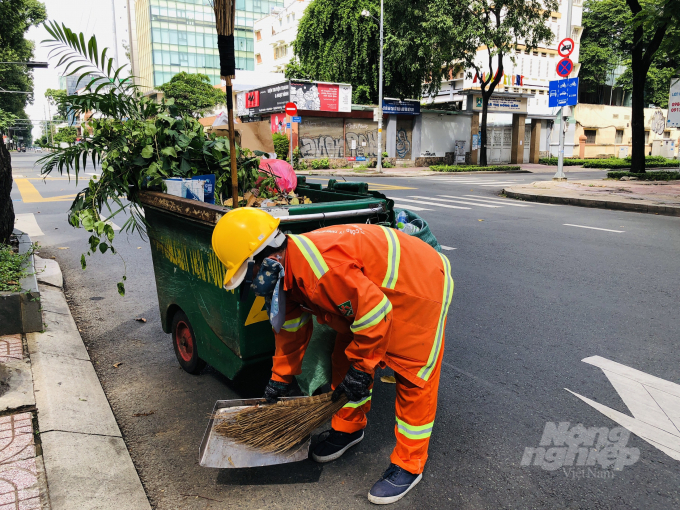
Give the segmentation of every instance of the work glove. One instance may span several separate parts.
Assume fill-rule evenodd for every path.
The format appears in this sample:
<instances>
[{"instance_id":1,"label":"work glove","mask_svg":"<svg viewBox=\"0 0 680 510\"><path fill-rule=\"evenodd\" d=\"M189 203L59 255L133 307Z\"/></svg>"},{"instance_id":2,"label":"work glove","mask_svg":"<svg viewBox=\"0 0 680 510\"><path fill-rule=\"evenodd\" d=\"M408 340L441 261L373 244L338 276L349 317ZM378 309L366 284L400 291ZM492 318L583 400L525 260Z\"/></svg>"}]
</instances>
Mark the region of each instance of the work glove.
<instances>
[{"instance_id":1,"label":"work glove","mask_svg":"<svg viewBox=\"0 0 680 510\"><path fill-rule=\"evenodd\" d=\"M354 402L359 401L370 395L370 390L369 388L373 381L372 376L351 366L350 367L343 381L337 386L332 395L332 401L335 402L339 400L344 393L350 402Z\"/></svg>"},{"instance_id":2,"label":"work glove","mask_svg":"<svg viewBox=\"0 0 680 510\"><path fill-rule=\"evenodd\" d=\"M278 398L286 396L290 393L291 389L291 384L281 382L270 379L265 389L264 393L264 397L268 403L272 404L277 402Z\"/></svg>"}]
</instances>

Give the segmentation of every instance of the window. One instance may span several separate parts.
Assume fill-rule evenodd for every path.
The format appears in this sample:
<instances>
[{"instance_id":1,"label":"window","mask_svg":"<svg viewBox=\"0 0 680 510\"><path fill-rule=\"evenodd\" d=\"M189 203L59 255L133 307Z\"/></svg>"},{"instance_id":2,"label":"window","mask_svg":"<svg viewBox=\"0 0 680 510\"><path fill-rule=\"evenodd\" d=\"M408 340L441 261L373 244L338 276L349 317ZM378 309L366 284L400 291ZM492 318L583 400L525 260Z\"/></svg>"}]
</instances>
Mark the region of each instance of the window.
<instances>
[{"instance_id":1,"label":"window","mask_svg":"<svg viewBox=\"0 0 680 510\"><path fill-rule=\"evenodd\" d=\"M291 15L291 18L294 23L295 20L295 15L294 11Z\"/></svg>"},{"instance_id":2,"label":"window","mask_svg":"<svg viewBox=\"0 0 680 510\"><path fill-rule=\"evenodd\" d=\"M256 60L257 64L261 64L262 63L262 59L261 54L257 53L259 54L256 54Z\"/></svg>"},{"instance_id":3,"label":"window","mask_svg":"<svg viewBox=\"0 0 680 510\"><path fill-rule=\"evenodd\" d=\"M545 52L541 52L541 57L547 57L547 53Z\"/></svg>"},{"instance_id":4,"label":"window","mask_svg":"<svg viewBox=\"0 0 680 510\"><path fill-rule=\"evenodd\" d=\"M261 31L259 30L255 32L256 38L257 41L261 41L262 37L261 35Z\"/></svg>"},{"instance_id":5,"label":"window","mask_svg":"<svg viewBox=\"0 0 680 510\"><path fill-rule=\"evenodd\" d=\"M533 50L532 55L537 56L538 56L538 51L534 51Z\"/></svg>"},{"instance_id":6,"label":"window","mask_svg":"<svg viewBox=\"0 0 680 510\"><path fill-rule=\"evenodd\" d=\"M597 131L595 130L584 130L584 134L586 137L586 144L595 144L596 142L596 135Z\"/></svg>"},{"instance_id":7,"label":"window","mask_svg":"<svg viewBox=\"0 0 680 510\"><path fill-rule=\"evenodd\" d=\"M553 16L552 18L551 16L551 21L553 22L557 22L557 17Z\"/></svg>"},{"instance_id":8,"label":"window","mask_svg":"<svg viewBox=\"0 0 680 510\"><path fill-rule=\"evenodd\" d=\"M649 144L650 132L651 131L645 131L645 136L644 141L645 145Z\"/></svg>"},{"instance_id":9,"label":"window","mask_svg":"<svg viewBox=\"0 0 680 510\"><path fill-rule=\"evenodd\" d=\"M286 45L281 45L283 46L279 46L274 49L274 58L277 59L285 57L287 54L287 50L288 46Z\"/></svg>"},{"instance_id":10,"label":"window","mask_svg":"<svg viewBox=\"0 0 680 510\"><path fill-rule=\"evenodd\" d=\"M618 144L624 143L623 142L623 130L618 130L617 128L615 138L615 143Z\"/></svg>"},{"instance_id":11,"label":"window","mask_svg":"<svg viewBox=\"0 0 680 510\"><path fill-rule=\"evenodd\" d=\"M613 114L613 119L617 119L619 118L619 114Z\"/></svg>"}]
</instances>

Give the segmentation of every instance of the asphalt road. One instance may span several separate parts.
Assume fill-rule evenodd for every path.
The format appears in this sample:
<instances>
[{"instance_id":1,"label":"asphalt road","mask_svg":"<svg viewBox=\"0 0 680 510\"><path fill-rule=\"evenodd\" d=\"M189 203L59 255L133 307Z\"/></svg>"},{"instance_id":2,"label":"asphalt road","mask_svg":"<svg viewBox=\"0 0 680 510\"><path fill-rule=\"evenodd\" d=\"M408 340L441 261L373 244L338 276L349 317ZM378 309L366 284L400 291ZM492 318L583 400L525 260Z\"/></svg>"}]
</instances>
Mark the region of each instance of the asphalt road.
<instances>
[{"instance_id":1,"label":"asphalt road","mask_svg":"<svg viewBox=\"0 0 680 510\"><path fill-rule=\"evenodd\" d=\"M448 319L438 410L423 482L393 508L561 508L664 509L680 507L679 462L634 434L618 443L630 455L622 470L609 469L601 448L592 455L593 466L577 466L578 460L563 459L565 448L546 446L549 463L521 466L525 448L538 448L547 424L606 428L616 441L618 424L565 389L566 388L630 417L673 421L680 446L680 408L671 396L648 398L626 378L615 379L616 388L599 367L581 360L598 356L680 385L677 252L680 247L679 218L518 202L498 196L504 185L551 178L554 168L543 174L449 175L416 179L367 178L371 185L425 218L451 260L456 289ZM199 377L184 373L177 364L169 336L161 331L149 245L138 237L119 233L116 242L121 258L108 254L91 257L85 272L78 261L86 246L86 233L69 227L65 218L69 197L77 188L66 180L38 181L34 155L13 155L15 179L25 179L13 193L15 210L28 222L33 217L40 229L41 256L55 256L63 269L69 302L152 505L158 509L281 508L369 508L366 493L387 466L394 439L394 386L377 382L365 440L336 462L320 466L312 461L250 470L217 470L198 467L197 451L215 400L261 395L267 373L252 374L250 380L232 383L208 367ZM123 272L123 258L127 267L127 295L121 299L114 286ZM603 176L601 172L578 172L579 177ZM40 198L25 184L32 183Z\"/></svg>"}]
</instances>

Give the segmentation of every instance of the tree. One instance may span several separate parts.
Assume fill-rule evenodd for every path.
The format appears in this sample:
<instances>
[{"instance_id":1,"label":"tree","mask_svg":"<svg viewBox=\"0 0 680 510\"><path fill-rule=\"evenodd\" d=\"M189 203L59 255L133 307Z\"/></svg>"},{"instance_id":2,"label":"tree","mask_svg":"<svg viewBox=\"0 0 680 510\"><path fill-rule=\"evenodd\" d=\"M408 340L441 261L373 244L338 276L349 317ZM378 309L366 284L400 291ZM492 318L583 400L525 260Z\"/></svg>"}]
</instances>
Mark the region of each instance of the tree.
<instances>
[{"instance_id":1,"label":"tree","mask_svg":"<svg viewBox=\"0 0 680 510\"><path fill-rule=\"evenodd\" d=\"M582 63L581 79L590 92L605 80L608 73L619 64L627 65L627 70L616 83L631 92L632 100L631 124L632 138L631 171L639 173L645 172L644 107L651 103L663 106L667 102L670 79L677 70L680 63L680 31L676 27L680 11L680 0L588 0L585 5L584 24L584 38L580 56Z\"/></svg>"},{"instance_id":2,"label":"tree","mask_svg":"<svg viewBox=\"0 0 680 510\"><path fill-rule=\"evenodd\" d=\"M491 96L503 77L504 71L504 62L506 58L514 59L516 49L530 51L540 44L551 42L554 36L547 24L552 12L558 9L557 0L468 0L464 9L460 9L458 0L434 0L438 18L447 20L443 29L449 36L449 40L442 42L449 47L452 59L449 69L454 72L460 67L471 70L470 75L477 77L481 89L482 101L480 166L487 166L486 147L488 104ZM480 62L480 47L486 54ZM436 90L439 83L431 83L430 88ZM447 12L451 12L452 16L447 16Z\"/></svg>"},{"instance_id":3,"label":"tree","mask_svg":"<svg viewBox=\"0 0 680 510\"><path fill-rule=\"evenodd\" d=\"M56 145L62 142L68 143L69 145L75 143L78 136L77 129L74 127L68 126L60 129L53 135L54 144Z\"/></svg>"},{"instance_id":4,"label":"tree","mask_svg":"<svg viewBox=\"0 0 680 510\"><path fill-rule=\"evenodd\" d=\"M308 7L299 23L297 37L293 44L295 58L286 66L286 78L348 83L353 87L353 104L376 104L378 100L379 59L380 55L379 30L380 0L314 0ZM413 0L409 2L390 1L384 5L384 43L383 88L385 97L417 98L421 96L422 82L439 71L447 59L429 54L441 48L431 39L437 35L428 28L429 1ZM363 9L370 11L373 17L360 16Z\"/></svg>"},{"instance_id":5,"label":"tree","mask_svg":"<svg viewBox=\"0 0 680 510\"><path fill-rule=\"evenodd\" d=\"M45 97L46 97L50 105L56 107L56 113L52 116L52 120L65 120L68 116L68 110L67 106L62 102L67 96L67 90L63 89L54 89L48 88L45 93Z\"/></svg>"},{"instance_id":6,"label":"tree","mask_svg":"<svg viewBox=\"0 0 680 510\"><path fill-rule=\"evenodd\" d=\"M2 0L0 6L0 62L29 61L33 56L33 43L24 37L29 28L43 22L46 18L45 6L36 0ZM13 204L11 199L12 179L11 158L2 140L0 140L0 243L7 242L14 226L14 217ZM12 64L0 64L0 85L4 90L33 92L32 71L25 66ZM1 93L0 98L0 111L26 118L24 109L31 96L26 94Z\"/></svg>"},{"instance_id":7,"label":"tree","mask_svg":"<svg viewBox=\"0 0 680 510\"><path fill-rule=\"evenodd\" d=\"M631 46L632 102L631 122L632 136L631 171L637 173L645 173L644 111L645 105L645 88L648 73L655 56L659 50L673 56L677 56L680 49L680 41L677 37L678 32L672 27L679 21L680 0L658 0L657 2L633 0L625 0L633 16L633 30Z\"/></svg>"},{"instance_id":8,"label":"tree","mask_svg":"<svg viewBox=\"0 0 680 510\"><path fill-rule=\"evenodd\" d=\"M172 77L170 81L156 88L163 92L168 99L174 99L175 103L179 110L197 118L201 117L208 111L214 109L217 105L226 103L226 94L210 84L210 78L202 73L190 74L185 72L181 72Z\"/></svg>"},{"instance_id":9,"label":"tree","mask_svg":"<svg viewBox=\"0 0 680 510\"><path fill-rule=\"evenodd\" d=\"M27 40L23 37L30 27L40 25L46 18L45 6L36 0L3 0L0 5L0 62L24 62L33 59L34 45L32 41ZM32 92L33 86L32 71L25 66L13 64L0 64L0 87L6 90ZM0 95L0 108L22 117L26 117L24 110L25 105L31 100L31 96L26 94L11 94L5 93Z\"/></svg>"}]
</instances>

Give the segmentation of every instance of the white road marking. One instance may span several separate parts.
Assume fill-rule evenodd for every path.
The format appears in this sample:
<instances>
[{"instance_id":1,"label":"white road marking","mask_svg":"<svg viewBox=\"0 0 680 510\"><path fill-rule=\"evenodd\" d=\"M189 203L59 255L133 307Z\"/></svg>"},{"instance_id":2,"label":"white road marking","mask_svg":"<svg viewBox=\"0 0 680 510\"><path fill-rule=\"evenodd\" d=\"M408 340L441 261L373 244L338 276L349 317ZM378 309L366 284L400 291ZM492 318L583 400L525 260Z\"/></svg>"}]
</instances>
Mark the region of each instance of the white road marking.
<instances>
[{"instance_id":1,"label":"white road marking","mask_svg":"<svg viewBox=\"0 0 680 510\"><path fill-rule=\"evenodd\" d=\"M470 198L473 196L469 195L458 197L460 196L441 195L437 195L441 197L459 199L471 201L478 201L484 203L495 204L493 205L502 203L504 205L519 207L531 207L531 205L514 203L512 200L507 199L500 201L484 198Z\"/></svg>"},{"instance_id":2,"label":"white road marking","mask_svg":"<svg viewBox=\"0 0 680 510\"><path fill-rule=\"evenodd\" d=\"M35 217L34 213L25 213L21 214L15 214L15 228L29 235L29 237L43 236L44 234L40 228Z\"/></svg>"},{"instance_id":3,"label":"white road marking","mask_svg":"<svg viewBox=\"0 0 680 510\"><path fill-rule=\"evenodd\" d=\"M440 245L441 249L446 250L456 250L456 248L446 246L442 245Z\"/></svg>"},{"instance_id":4,"label":"white road marking","mask_svg":"<svg viewBox=\"0 0 680 510\"><path fill-rule=\"evenodd\" d=\"M447 202L458 203L466 205L471 205L490 208L503 208L499 205L493 205L478 203L473 202L469 201L453 200L445 198L428 197L418 196L411 196L411 198L416 198Z\"/></svg>"},{"instance_id":5,"label":"white road marking","mask_svg":"<svg viewBox=\"0 0 680 510\"><path fill-rule=\"evenodd\" d=\"M565 389L608 417L676 460L680 460L680 385L598 356L594 356L581 360L601 369L612 384L634 417L626 415L565 388Z\"/></svg>"},{"instance_id":6,"label":"white road marking","mask_svg":"<svg viewBox=\"0 0 680 510\"><path fill-rule=\"evenodd\" d=\"M493 187L504 186L509 184L513 184L514 183L503 182L502 183L492 184L479 184L480 187Z\"/></svg>"},{"instance_id":7,"label":"white road marking","mask_svg":"<svg viewBox=\"0 0 680 510\"><path fill-rule=\"evenodd\" d=\"M407 209L415 211L432 211L432 209L423 208L415 206L399 204L395 203L394 207L398 208Z\"/></svg>"},{"instance_id":8,"label":"white road marking","mask_svg":"<svg viewBox=\"0 0 680 510\"><path fill-rule=\"evenodd\" d=\"M497 185L514 184L518 181L485 181L473 180L451 179L437 179L438 182L450 182L462 184L479 185Z\"/></svg>"},{"instance_id":9,"label":"white road marking","mask_svg":"<svg viewBox=\"0 0 680 510\"><path fill-rule=\"evenodd\" d=\"M462 209L467 210L472 209L469 207L462 207L445 204L432 202L428 202L421 200L413 200L409 199L399 198L399 202L410 202L423 205L437 206L442 207L456 209Z\"/></svg>"},{"instance_id":10,"label":"white road marking","mask_svg":"<svg viewBox=\"0 0 680 510\"><path fill-rule=\"evenodd\" d=\"M616 230L601 228L585 226L572 224L563 224L564 226L568 226L580 228L590 229L594 230L611 232L618 233L624 233L625 231Z\"/></svg>"}]
</instances>

